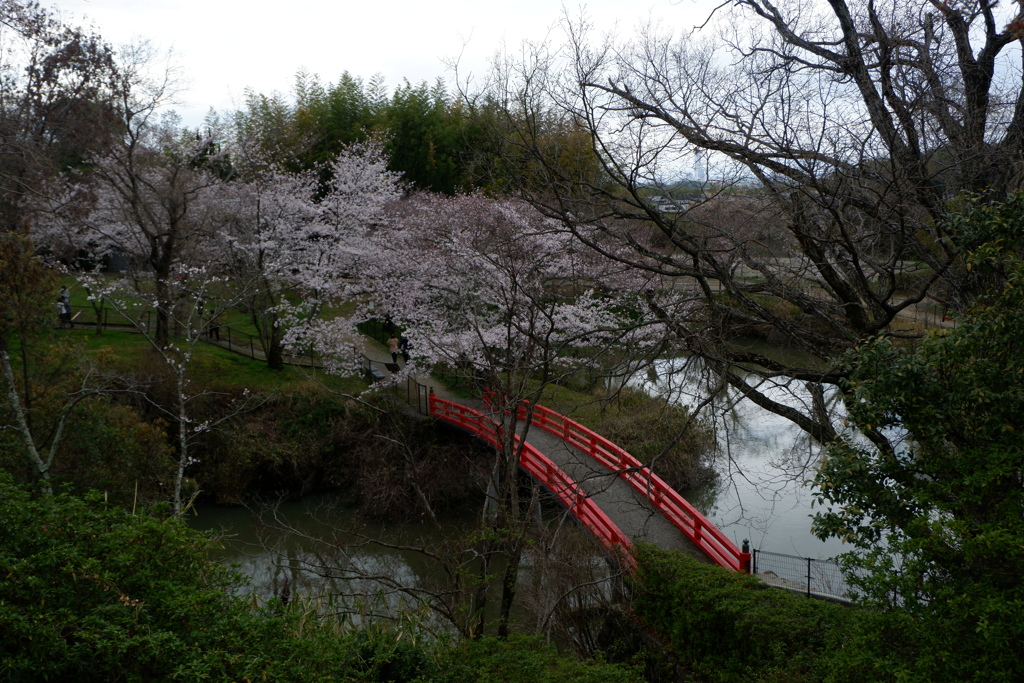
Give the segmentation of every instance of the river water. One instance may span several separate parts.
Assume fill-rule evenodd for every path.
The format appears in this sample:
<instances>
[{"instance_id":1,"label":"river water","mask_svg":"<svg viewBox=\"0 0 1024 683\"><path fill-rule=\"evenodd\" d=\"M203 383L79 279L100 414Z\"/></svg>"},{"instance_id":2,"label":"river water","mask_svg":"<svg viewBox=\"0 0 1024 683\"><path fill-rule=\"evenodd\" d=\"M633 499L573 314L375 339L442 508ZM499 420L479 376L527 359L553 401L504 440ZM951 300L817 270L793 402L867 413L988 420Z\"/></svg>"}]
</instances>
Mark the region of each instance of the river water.
<instances>
[{"instance_id":1,"label":"river water","mask_svg":"<svg viewBox=\"0 0 1024 683\"><path fill-rule=\"evenodd\" d=\"M820 541L811 533L812 495L807 481L813 478L815 466L820 456L820 447L792 422L736 397L730 390L720 392L713 402L703 407L701 413L715 429L719 450L716 459L717 483L681 493L739 546L747 538L755 549L820 559L830 558L850 549L837 540ZM699 407L708 393L699 365L684 359L667 359L656 364L654 373L630 384L692 408ZM765 392L773 399L794 407L808 409L810 398L802 383L781 379ZM830 396L831 408L836 414L841 414L841 402Z\"/></svg>"},{"instance_id":2,"label":"river water","mask_svg":"<svg viewBox=\"0 0 1024 683\"><path fill-rule=\"evenodd\" d=\"M739 401L724 391L702 410L715 429L719 447L716 459L717 483L702 488L680 492L739 546L747 538L755 549L821 559L832 557L849 549L835 539L822 542L811 534L812 494L805 482L812 478L821 450L795 425L746 401ZM428 525L410 524L390 527L359 519L335 496L318 496L277 505L277 517L268 524L265 510L262 516L256 509L201 506L191 523L195 528L228 532L219 560L235 564L252 579L258 593L265 596L323 587L324 567L357 566L361 575L385 575L410 583L427 581L432 570L417 553L372 544L350 547L358 538L340 535L339 529L352 529L394 545L440 544L445 532ZM659 361L653 374L630 384L689 406L699 406L705 394L700 373L682 359ZM803 408L810 400L801 383L782 381L768 392L774 399ZM333 595L358 594L366 589L347 573L332 571L328 581ZM452 520L452 533L464 520ZM349 545L343 553L338 549L343 543Z\"/></svg>"}]
</instances>

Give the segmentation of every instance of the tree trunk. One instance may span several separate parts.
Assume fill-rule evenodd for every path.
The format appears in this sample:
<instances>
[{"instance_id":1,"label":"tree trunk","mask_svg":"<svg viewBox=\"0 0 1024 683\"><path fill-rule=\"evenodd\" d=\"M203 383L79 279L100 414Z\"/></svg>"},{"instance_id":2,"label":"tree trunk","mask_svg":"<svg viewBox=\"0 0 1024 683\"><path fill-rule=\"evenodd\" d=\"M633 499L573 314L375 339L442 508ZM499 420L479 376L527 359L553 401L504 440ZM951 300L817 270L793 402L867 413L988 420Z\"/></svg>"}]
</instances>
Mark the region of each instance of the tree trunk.
<instances>
[{"instance_id":1,"label":"tree trunk","mask_svg":"<svg viewBox=\"0 0 1024 683\"><path fill-rule=\"evenodd\" d=\"M498 638L503 639L507 638L509 634L510 613L517 591L518 573L519 565L521 560L523 544L519 537L512 540L514 546L513 551L508 554L507 565L503 574L501 599L497 634Z\"/></svg>"},{"instance_id":2,"label":"tree trunk","mask_svg":"<svg viewBox=\"0 0 1024 683\"><path fill-rule=\"evenodd\" d=\"M283 346L278 335L274 334L270 338L268 346L265 351L267 367L272 370L283 370L285 365L283 357Z\"/></svg>"},{"instance_id":3,"label":"tree trunk","mask_svg":"<svg viewBox=\"0 0 1024 683\"><path fill-rule=\"evenodd\" d=\"M42 459L37 449L34 438L28 425L16 386L8 352L6 348L0 348L0 358L9 401L17 424L17 429L28 452L30 458L34 463L43 482L44 492L48 495L52 495L52 488L50 482L50 464ZM6 347L6 339L1 339L0 344Z\"/></svg>"},{"instance_id":4,"label":"tree trunk","mask_svg":"<svg viewBox=\"0 0 1024 683\"><path fill-rule=\"evenodd\" d=\"M485 617L487 602L488 576L493 552L490 541L487 541L481 556L481 562L477 585L472 599L469 630L469 636L474 639L479 639L483 637L486 622Z\"/></svg>"},{"instance_id":5,"label":"tree trunk","mask_svg":"<svg viewBox=\"0 0 1024 683\"><path fill-rule=\"evenodd\" d=\"M189 463L189 456L187 426L187 419L184 402L185 380L183 372L179 371L176 378L177 400L178 404L177 408L179 449L178 465L175 476L173 499L173 508L175 516L180 516L182 512L182 487L185 470Z\"/></svg>"}]
</instances>

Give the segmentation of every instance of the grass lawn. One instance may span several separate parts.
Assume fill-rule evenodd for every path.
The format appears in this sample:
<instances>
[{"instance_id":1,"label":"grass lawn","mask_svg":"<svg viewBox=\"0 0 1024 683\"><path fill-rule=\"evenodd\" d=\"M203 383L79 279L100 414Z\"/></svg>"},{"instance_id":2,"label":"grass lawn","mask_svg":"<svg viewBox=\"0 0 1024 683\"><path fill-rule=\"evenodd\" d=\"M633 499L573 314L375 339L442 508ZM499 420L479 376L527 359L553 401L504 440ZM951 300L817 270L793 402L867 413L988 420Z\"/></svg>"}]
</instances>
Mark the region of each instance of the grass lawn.
<instances>
[{"instance_id":1,"label":"grass lawn","mask_svg":"<svg viewBox=\"0 0 1024 683\"><path fill-rule=\"evenodd\" d=\"M203 386L218 386L227 389L247 388L255 392L298 389L311 384L323 376L318 371L287 366L281 371L269 370L265 363L229 351L216 345L199 342L190 372L190 378ZM92 329L81 328L74 330L59 330L54 333L82 342L87 353L94 358L102 357L105 363L120 371L156 370L162 362L150 345L140 334L123 331L108 330L97 336ZM329 378L331 386L341 383L340 391L358 392L365 388L365 382L356 378Z\"/></svg>"}]
</instances>

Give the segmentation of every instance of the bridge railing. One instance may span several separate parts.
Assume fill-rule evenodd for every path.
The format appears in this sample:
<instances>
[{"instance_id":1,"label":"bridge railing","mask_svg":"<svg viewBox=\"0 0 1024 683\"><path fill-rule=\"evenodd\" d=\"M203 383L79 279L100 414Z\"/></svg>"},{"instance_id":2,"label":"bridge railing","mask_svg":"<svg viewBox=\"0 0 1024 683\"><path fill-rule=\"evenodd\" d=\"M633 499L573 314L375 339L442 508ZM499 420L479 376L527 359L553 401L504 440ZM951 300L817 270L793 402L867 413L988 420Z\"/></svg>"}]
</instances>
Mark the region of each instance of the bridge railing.
<instances>
[{"instance_id":1,"label":"bridge railing","mask_svg":"<svg viewBox=\"0 0 1024 683\"><path fill-rule=\"evenodd\" d=\"M717 564L739 572L750 573L750 552L744 552L673 488L628 452L590 429L544 406L534 405L532 424L563 440L583 452L626 481L657 508L692 542ZM519 419L526 419L527 406L520 406Z\"/></svg>"},{"instance_id":2,"label":"bridge railing","mask_svg":"<svg viewBox=\"0 0 1024 683\"><path fill-rule=\"evenodd\" d=\"M575 482L572 478L542 453L528 443L522 443L520 466L555 497L619 562L625 569L631 569L635 564L630 551L632 544L630 540L590 498ZM429 399L431 415L458 427L496 447L500 447L501 438L500 427L495 421L473 409L454 402L438 398L431 392ZM516 435L517 446L521 442Z\"/></svg>"}]
</instances>

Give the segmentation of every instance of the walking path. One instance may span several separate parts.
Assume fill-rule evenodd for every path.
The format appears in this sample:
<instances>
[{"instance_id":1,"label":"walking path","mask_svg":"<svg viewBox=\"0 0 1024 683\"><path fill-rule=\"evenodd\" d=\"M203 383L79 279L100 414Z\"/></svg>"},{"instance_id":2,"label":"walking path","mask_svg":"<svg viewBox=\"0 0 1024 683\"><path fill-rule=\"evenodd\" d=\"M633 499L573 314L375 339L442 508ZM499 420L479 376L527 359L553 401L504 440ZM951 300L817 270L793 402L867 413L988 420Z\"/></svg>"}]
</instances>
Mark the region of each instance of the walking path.
<instances>
[{"instance_id":1,"label":"walking path","mask_svg":"<svg viewBox=\"0 0 1024 683\"><path fill-rule=\"evenodd\" d=\"M679 550L701 561L711 563L710 559L698 548L658 510L622 478L602 466L589 456L558 438L538 428L534 427L527 432L526 440L550 459L571 477L618 527L635 542L642 541L652 543L666 549Z\"/></svg>"}]
</instances>

